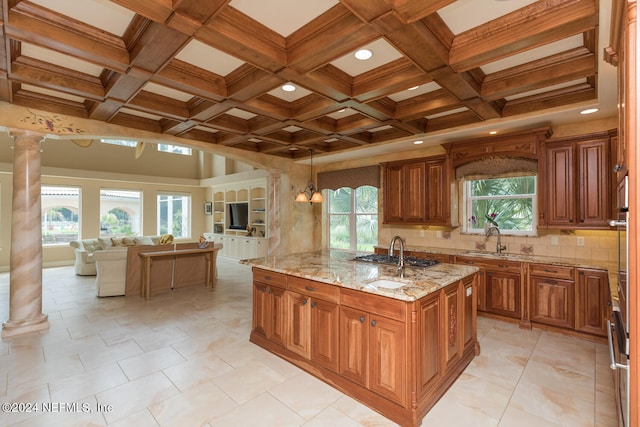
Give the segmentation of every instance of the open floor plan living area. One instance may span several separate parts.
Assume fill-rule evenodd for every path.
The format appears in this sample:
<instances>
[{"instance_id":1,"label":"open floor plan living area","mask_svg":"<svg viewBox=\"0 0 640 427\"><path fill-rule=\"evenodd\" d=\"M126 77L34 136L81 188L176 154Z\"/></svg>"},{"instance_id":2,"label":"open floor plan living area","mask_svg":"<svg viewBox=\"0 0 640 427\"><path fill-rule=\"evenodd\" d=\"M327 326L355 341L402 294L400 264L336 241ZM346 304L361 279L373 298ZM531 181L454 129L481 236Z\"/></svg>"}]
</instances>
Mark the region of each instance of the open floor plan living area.
<instances>
[{"instance_id":1,"label":"open floor plan living area","mask_svg":"<svg viewBox=\"0 0 640 427\"><path fill-rule=\"evenodd\" d=\"M194 286L159 295L149 300L125 297L96 298L95 276L75 276L72 267L45 268L43 276L43 311L49 315L50 330L3 340L0 345L0 401L32 404L31 410L16 408L0 412L0 426L134 426L138 427L243 426L279 427L286 426L392 426L397 425L366 406L250 342L252 293L251 268L235 260L219 257L217 287ZM521 331L516 323L478 317L478 338L481 350L446 394L424 418L421 426L473 426L530 427L617 426L615 402L607 345L544 330ZM0 273L0 315L8 316L8 273Z\"/></svg>"}]
</instances>

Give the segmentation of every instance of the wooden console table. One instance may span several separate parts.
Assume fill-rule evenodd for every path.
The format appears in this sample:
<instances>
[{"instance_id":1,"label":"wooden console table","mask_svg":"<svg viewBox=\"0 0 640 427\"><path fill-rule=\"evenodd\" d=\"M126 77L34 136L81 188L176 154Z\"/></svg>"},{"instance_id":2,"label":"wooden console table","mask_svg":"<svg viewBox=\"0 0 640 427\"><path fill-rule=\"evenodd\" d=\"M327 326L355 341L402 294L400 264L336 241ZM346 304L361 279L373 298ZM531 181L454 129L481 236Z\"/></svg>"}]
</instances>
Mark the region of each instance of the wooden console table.
<instances>
[{"instance_id":1,"label":"wooden console table","mask_svg":"<svg viewBox=\"0 0 640 427\"><path fill-rule=\"evenodd\" d=\"M205 277L205 283L207 287L212 288L216 285L216 256L218 249L212 245L202 249L198 248L143 252L138 255L142 258L141 281L140 295L144 298L149 301L151 290L151 268L153 258L164 257L171 257L175 258L184 255L202 254L207 262Z\"/></svg>"}]
</instances>

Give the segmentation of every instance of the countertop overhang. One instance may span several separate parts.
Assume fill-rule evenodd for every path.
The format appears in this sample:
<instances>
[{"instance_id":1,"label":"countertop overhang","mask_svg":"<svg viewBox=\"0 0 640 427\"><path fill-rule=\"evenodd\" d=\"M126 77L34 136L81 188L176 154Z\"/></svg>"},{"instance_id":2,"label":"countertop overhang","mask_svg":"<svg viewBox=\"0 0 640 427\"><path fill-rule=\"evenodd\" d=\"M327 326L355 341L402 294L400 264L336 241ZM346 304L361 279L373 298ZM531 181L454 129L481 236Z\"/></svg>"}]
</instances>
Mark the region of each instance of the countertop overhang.
<instances>
[{"instance_id":1,"label":"countertop overhang","mask_svg":"<svg viewBox=\"0 0 640 427\"><path fill-rule=\"evenodd\" d=\"M362 253L325 250L318 251L244 260L240 263L259 268L347 288L406 301L415 301L453 283L477 272L478 268L471 266L440 263L426 268L412 267L405 267L403 277L398 276L395 265L364 263L352 259ZM397 289L370 286L370 283L383 279L405 284Z\"/></svg>"}]
</instances>

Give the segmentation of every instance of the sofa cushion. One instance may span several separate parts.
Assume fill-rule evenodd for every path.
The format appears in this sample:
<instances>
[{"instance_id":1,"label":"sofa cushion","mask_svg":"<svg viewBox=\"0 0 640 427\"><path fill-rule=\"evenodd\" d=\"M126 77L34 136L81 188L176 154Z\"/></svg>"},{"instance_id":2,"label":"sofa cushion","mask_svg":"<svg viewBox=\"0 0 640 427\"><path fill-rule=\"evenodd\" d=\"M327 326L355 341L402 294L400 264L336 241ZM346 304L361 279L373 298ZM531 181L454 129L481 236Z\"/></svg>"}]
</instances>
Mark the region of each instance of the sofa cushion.
<instances>
[{"instance_id":1,"label":"sofa cushion","mask_svg":"<svg viewBox=\"0 0 640 427\"><path fill-rule=\"evenodd\" d=\"M137 244L136 241L137 240L133 237L124 237L123 236L122 241L125 246L133 246Z\"/></svg>"},{"instance_id":2,"label":"sofa cushion","mask_svg":"<svg viewBox=\"0 0 640 427\"><path fill-rule=\"evenodd\" d=\"M113 246L118 247L122 247L126 246L124 243L122 238L112 237L111 238L111 239Z\"/></svg>"},{"instance_id":3,"label":"sofa cushion","mask_svg":"<svg viewBox=\"0 0 640 427\"><path fill-rule=\"evenodd\" d=\"M135 237L135 239L134 240L136 245L155 245L155 244L151 237L141 236L143 237Z\"/></svg>"},{"instance_id":4,"label":"sofa cushion","mask_svg":"<svg viewBox=\"0 0 640 427\"><path fill-rule=\"evenodd\" d=\"M106 238L100 237L102 238L98 238L98 242L99 242L101 247L104 249L108 248L113 246L113 242L112 242L111 238Z\"/></svg>"}]
</instances>

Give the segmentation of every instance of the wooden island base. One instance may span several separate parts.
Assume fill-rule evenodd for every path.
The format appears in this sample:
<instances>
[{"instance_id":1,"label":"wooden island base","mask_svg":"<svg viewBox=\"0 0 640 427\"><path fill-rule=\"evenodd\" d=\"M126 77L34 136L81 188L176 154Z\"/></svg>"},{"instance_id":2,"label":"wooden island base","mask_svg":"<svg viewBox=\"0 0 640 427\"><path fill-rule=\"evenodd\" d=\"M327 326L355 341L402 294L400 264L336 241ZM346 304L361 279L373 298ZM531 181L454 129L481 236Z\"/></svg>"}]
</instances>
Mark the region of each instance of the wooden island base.
<instances>
[{"instance_id":1,"label":"wooden island base","mask_svg":"<svg viewBox=\"0 0 640 427\"><path fill-rule=\"evenodd\" d=\"M424 415L429 411L480 351L476 333L476 273L414 301L406 301L260 269L254 267L253 298L253 325L250 341L279 356L378 412L387 418L403 426L419 426Z\"/></svg>"}]
</instances>

